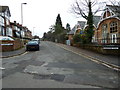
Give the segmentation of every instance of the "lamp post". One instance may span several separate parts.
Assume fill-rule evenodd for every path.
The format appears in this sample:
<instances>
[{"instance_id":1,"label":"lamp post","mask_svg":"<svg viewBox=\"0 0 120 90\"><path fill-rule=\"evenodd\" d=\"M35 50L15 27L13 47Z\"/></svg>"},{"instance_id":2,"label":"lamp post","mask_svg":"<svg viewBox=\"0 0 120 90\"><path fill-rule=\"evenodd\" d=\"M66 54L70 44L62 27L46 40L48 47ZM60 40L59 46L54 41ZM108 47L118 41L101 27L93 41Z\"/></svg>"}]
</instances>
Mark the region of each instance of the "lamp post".
<instances>
[{"instance_id":1,"label":"lamp post","mask_svg":"<svg viewBox=\"0 0 120 90\"><path fill-rule=\"evenodd\" d=\"M21 3L21 24L23 24L23 4L26 5L28 3Z\"/></svg>"},{"instance_id":2,"label":"lamp post","mask_svg":"<svg viewBox=\"0 0 120 90\"><path fill-rule=\"evenodd\" d=\"M35 27L33 27L33 37L34 35L34 31Z\"/></svg>"}]
</instances>

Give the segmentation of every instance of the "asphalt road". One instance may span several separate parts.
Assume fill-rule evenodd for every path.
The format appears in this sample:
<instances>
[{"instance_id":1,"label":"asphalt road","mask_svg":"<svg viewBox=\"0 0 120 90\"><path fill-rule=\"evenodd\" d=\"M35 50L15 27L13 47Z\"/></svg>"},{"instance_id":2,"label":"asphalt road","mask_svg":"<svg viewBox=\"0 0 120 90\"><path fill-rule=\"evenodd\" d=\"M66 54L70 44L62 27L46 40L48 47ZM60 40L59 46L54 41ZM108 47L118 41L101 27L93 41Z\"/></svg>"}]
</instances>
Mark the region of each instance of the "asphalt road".
<instances>
[{"instance_id":1,"label":"asphalt road","mask_svg":"<svg viewBox=\"0 0 120 90\"><path fill-rule=\"evenodd\" d=\"M5 58L2 60L2 64L5 69L2 73L2 87L5 88L116 88L120 87L119 81L119 72L115 71L104 66L100 64L98 64L84 57L78 55L69 51L65 50L54 43L43 41L45 42L41 42L40 49L40 51L31 51L26 53L22 55L9 58Z\"/></svg>"}]
</instances>

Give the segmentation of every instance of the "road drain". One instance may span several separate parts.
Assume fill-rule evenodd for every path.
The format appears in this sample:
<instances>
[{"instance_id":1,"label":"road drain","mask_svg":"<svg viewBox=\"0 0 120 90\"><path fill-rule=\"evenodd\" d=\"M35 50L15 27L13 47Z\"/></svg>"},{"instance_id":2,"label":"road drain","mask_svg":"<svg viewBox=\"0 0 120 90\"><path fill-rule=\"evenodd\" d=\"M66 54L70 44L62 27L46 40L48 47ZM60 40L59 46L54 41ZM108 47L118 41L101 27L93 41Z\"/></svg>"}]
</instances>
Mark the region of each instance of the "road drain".
<instances>
[{"instance_id":1,"label":"road drain","mask_svg":"<svg viewBox=\"0 0 120 90\"><path fill-rule=\"evenodd\" d=\"M51 79L57 81L61 81L62 83L63 79L64 81L65 75L53 74L49 75L34 75L34 77L32 78L37 79Z\"/></svg>"}]
</instances>

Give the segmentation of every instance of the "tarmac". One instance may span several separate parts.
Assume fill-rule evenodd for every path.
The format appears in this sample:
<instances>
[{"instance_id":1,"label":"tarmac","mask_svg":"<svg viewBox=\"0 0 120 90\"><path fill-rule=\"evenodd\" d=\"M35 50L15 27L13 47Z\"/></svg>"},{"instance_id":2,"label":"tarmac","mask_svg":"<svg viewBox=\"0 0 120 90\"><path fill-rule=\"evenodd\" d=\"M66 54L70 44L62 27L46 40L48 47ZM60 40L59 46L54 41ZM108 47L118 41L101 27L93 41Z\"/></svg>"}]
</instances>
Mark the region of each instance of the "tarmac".
<instances>
[{"instance_id":1,"label":"tarmac","mask_svg":"<svg viewBox=\"0 0 120 90\"><path fill-rule=\"evenodd\" d=\"M26 52L25 47L22 48L17 50L5 52L2 52L2 56L0 56L2 58L7 58L17 56L22 54Z\"/></svg>"},{"instance_id":2,"label":"tarmac","mask_svg":"<svg viewBox=\"0 0 120 90\"><path fill-rule=\"evenodd\" d=\"M120 71L120 63L119 59L120 61L120 56L105 55L97 53L87 50L71 46L59 43L55 43L55 44L64 49L79 55L83 57L88 58L88 59L93 61L94 62L99 63L97 64L101 64L108 67L118 71ZM2 56L0 56L0 58L7 58L21 55L25 53L26 52L25 48L25 47L18 50L6 52L2 52Z\"/></svg>"}]
</instances>

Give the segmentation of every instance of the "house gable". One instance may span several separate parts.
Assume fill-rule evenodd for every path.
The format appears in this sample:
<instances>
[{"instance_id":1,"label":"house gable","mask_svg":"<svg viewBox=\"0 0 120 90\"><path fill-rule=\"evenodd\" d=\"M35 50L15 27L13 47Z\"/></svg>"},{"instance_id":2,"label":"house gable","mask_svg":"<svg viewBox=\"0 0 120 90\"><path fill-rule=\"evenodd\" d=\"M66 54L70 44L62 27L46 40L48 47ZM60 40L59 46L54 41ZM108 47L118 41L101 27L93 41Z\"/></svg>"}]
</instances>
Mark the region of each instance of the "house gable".
<instances>
[{"instance_id":1,"label":"house gable","mask_svg":"<svg viewBox=\"0 0 120 90\"><path fill-rule=\"evenodd\" d=\"M105 19L114 17L120 19L120 6L118 6L106 5L106 6L103 13L101 17L101 21Z\"/></svg>"},{"instance_id":2,"label":"house gable","mask_svg":"<svg viewBox=\"0 0 120 90\"><path fill-rule=\"evenodd\" d=\"M11 14L8 6L0 6L0 12L3 13L9 17L11 17Z\"/></svg>"},{"instance_id":3,"label":"house gable","mask_svg":"<svg viewBox=\"0 0 120 90\"><path fill-rule=\"evenodd\" d=\"M86 23L85 21L78 21L76 27L75 34L81 34L82 33Z\"/></svg>"},{"instance_id":4,"label":"house gable","mask_svg":"<svg viewBox=\"0 0 120 90\"><path fill-rule=\"evenodd\" d=\"M111 17L115 15L114 12L113 12L108 8L107 7L102 16L102 19L105 19Z\"/></svg>"}]
</instances>

